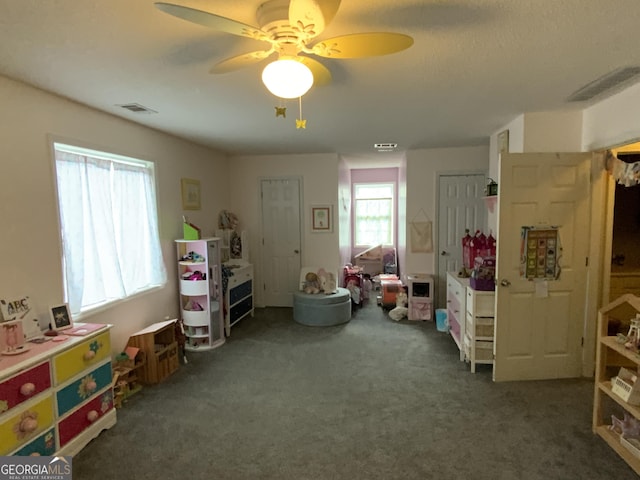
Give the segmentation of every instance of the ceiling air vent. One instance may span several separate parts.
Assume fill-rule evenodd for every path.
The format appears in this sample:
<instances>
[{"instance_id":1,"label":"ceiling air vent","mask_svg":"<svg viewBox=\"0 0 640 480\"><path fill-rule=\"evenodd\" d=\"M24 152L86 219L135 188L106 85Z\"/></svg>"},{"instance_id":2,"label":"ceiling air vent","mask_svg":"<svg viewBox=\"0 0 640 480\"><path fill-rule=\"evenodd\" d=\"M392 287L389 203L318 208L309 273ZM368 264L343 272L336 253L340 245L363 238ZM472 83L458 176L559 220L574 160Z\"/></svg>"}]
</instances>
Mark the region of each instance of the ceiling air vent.
<instances>
[{"instance_id":1,"label":"ceiling air vent","mask_svg":"<svg viewBox=\"0 0 640 480\"><path fill-rule=\"evenodd\" d=\"M569 102L581 102L589 100L606 92L610 94L614 92L612 91L640 74L640 67L636 66L634 67L624 67L613 71L591 82L572 94L568 99Z\"/></svg>"},{"instance_id":2,"label":"ceiling air vent","mask_svg":"<svg viewBox=\"0 0 640 480\"><path fill-rule=\"evenodd\" d=\"M374 147L378 152L388 152L392 151L396 149L398 145L397 143L376 143L375 142Z\"/></svg>"},{"instance_id":3,"label":"ceiling air vent","mask_svg":"<svg viewBox=\"0 0 640 480\"><path fill-rule=\"evenodd\" d=\"M128 110L134 113L144 113L148 114L159 113L156 111L148 108L141 105L137 103L132 103L128 104L116 105L117 106Z\"/></svg>"}]
</instances>

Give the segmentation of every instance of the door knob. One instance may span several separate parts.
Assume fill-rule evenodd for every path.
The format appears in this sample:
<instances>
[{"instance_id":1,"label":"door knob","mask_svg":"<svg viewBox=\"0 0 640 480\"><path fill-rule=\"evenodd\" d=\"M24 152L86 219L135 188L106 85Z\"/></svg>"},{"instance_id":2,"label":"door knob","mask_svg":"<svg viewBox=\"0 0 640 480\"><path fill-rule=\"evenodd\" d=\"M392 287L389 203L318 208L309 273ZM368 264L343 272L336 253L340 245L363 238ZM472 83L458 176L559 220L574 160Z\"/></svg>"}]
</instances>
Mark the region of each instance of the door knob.
<instances>
[{"instance_id":1,"label":"door knob","mask_svg":"<svg viewBox=\"0 0 640 480\"><path fill-rule=\"evenodd\" d=\"M444 256L448 254L449 253L443 250L441 253L442 256Z\"/></svg>"},{"instance_id":2,"label":"door knob","mask_svg":"<svg viewBox=\"0 0 640 480\"><path fill-rule=\"evenodd\" d=\"M509 280L505 279L504 279L500 281L501 286L507 287L511 285L511 282Z\"/></svg>"},{"instance_id":3,"label":"door knob","mask_svg":"<svg viewBox=\"0 0 640 480\"><path fill-rule=\"evenodd\" d=\"M298 254L299 252L298 248L297 250L296 248L294 251L295 254Z\"/></svg>"}]
</instances>

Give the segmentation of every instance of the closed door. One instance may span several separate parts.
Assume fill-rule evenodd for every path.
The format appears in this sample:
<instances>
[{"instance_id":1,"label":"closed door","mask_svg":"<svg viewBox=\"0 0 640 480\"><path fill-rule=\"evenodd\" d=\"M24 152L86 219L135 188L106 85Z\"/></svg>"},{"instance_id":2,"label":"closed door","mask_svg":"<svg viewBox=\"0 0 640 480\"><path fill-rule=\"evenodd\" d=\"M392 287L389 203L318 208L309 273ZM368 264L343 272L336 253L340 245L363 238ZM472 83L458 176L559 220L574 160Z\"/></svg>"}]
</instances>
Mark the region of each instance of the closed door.
<instances>
[{"instance_id":1,"label":"closed door","mask_svg":"<svg viewBox=\"0 0 640 480\"><path fill-rule=\"evenodd\" d=\"M461 242L465 233L465 229L469 229L472 235L476 230L485 228L486 222L486 207L483 200L486 178L484 174L470 174L466 175L439 175L438 226L438 273L437 304L441 308L445 308L446 302L446 272L459 272L462 265L462 247Z\"/></svg>"},{"instance_id":2,"label":"closed door","mask_svg":"<svg viewBox=\"0 0 640 480\"><path fill-rule=\"evenodd\" d=\"M528 153L524 154L505 154L501 156L498 203L498 226L494 380L525 380L580 377L582 372L582 341L585 318L590 215L590 176L591 154L579 153L544 154ZM557 250L558 276L554 280L527 279L522 273L522 227L557 228L558 246Z\"/></svg>"},{"instance_id":3,"label":"closed door","mask_svg":"<svg viewBox=\"0 0 640 480\"><path fill-rule=\"evenodd\" d=\"M276 179L265 179L261 181L262 224L263 238L263 278L264 300L266 306L292 306L294 291L298 290L299 275L301 267L300 259L301 239L300 196L300 178L278 178Z\"/></svg>"}]
</instances>

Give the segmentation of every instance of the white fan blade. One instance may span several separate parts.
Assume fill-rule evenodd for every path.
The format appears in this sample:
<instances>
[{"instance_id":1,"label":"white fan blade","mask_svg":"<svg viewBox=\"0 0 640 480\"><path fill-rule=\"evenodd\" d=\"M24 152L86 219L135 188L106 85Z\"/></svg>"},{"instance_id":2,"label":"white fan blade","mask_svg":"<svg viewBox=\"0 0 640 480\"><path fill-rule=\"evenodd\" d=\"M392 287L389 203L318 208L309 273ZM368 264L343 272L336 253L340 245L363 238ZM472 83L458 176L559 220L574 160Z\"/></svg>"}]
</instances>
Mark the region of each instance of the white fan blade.
<instances>
[{"instance_id":1,"label":"white fan blade","mask_svg":"<svg viewBox=\"0 0 640 480\"><path fill-rule=\"evenodd\" d=\"M162 2L156 2L155 5L159 10L179 18L219 31L260 40L267 40L268 36L265 32L256 27L239 22L231 19L188 7Z\"/></svg>"},{"instance_id":2,"label":"white fan blade","mask_svg":"<svg viewBox=\"0 0 640 480\"><path fill-rule=\"evenodd\" d=\"M314 79L313 86L325 86L329 84L332 80L332 76L329 70L323 64L312 58L304 56L295 57L310 69L313 75Z\"/></svg>"},{"instance_id":3,"label":"white fan blade","mask_svg":"<svg viewBox=\"0 0 640 480\"><path fill-rule=\"evenodd\" d=\"M224 60L218 63L211 68L210 73L215 74L221 74L231 72L257 63L263 60L273 53L273 49L265 51L257 51L232 57Z\"/></svg>"},{"instance_id":4,"label":"white fan blade","mask_svg":"<svg viewBox=\"0 0 640 480\"><path fill-rule=\"evenodd\" d=\"M377 33L360 33L331 38L317 43L312 48L313 53L323 57L332 58L356 58L385 55L395 53L401 51L410 47L413 43L412 37L403 34L387 32L379 32Z\"/></svg>"},{"instance_id":5,"label":"white fan blade","mask_svg":"<svg viewBox=\"0 0 640 480\"><path fill-rule=\"evenodd\" d=\"M289 7L289 20L291 25L307 35L307 40L311 39L317 36L321 33L334 17L340 5L340 0L291 0Z\"/></svg>"}]
</instances>

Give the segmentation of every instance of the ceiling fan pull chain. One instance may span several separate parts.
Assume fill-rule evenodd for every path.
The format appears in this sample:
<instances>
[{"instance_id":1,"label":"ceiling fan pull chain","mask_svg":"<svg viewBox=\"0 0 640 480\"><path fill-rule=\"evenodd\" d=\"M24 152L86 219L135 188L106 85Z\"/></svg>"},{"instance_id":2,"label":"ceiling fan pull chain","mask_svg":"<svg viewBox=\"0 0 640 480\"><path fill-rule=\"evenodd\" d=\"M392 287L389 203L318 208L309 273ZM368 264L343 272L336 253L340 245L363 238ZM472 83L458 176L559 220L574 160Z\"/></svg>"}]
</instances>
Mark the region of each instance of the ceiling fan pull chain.
<instances>
[{"instance_id":1,"label":"ceiling fan pull chain","mask_svg":"<svg viewBox=\"0 0 640 480\"><path fill-rule=\"evenodd\" d=\"M303 119L302 110L302 97L299 97L299 113L300 118L296 120L296 129L306 129L306 119Z\"/></svg>"}]
</instances>

